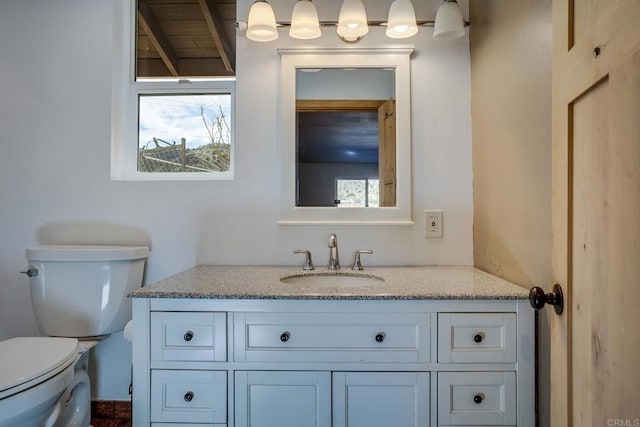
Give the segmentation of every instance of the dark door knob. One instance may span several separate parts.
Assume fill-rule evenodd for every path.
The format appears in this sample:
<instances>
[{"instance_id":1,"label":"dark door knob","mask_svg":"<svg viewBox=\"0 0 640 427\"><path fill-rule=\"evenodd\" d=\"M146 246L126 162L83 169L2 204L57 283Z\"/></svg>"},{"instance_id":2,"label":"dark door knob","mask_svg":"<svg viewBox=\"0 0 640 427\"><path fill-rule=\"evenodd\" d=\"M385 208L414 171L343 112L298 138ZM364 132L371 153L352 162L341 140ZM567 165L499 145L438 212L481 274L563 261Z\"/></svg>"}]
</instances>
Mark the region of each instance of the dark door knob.
<instances>
[{"instance_id":1,"label":"dark door knob","mask_svg":"<svg viewBox=\"0 0 640 427\"><path fill-rule=\"evenodd\" d=\"M551 293L545 293L543 289L539 287L532 287L529 294L529 301L532 308L539 310L544 307L545 304L553 305L557 315L562 314L564 303L563 295L561 286L559 284L555 284Z\"/></svg>"}]
</instances>

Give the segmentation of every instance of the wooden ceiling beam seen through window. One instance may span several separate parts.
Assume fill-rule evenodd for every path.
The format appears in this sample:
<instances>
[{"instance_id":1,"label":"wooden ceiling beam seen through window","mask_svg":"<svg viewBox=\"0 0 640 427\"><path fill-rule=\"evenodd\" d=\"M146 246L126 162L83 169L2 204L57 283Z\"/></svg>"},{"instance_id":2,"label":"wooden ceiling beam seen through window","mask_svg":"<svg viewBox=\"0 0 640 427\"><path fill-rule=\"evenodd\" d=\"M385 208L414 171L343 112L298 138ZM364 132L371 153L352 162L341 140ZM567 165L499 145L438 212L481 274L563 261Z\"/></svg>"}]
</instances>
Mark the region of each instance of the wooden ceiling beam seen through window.
<instances>
[{"instance_id":1,"label":"wooden ceiling beam seen through window","mask_svg":"<svg viewBox=\"0 0 640 427\"><path fill-rule=\"evenodd\" d=\"M175 77L179 76L178 65L178 59L167 37L163 31L158 21L148 6L143 2L139 0L137 11L139 25L141 26L169 71Z\"/></svg>"},{"instance_id":2,"label":"wooden ceiling beam seen through window","mask_svg":"<svg viewBox=\"0 0 640 427\"><path fill-rule=\"evenodd\" d=\"M222 26L218 18L218 13L216 13L216 0L198 0L203 14L208 27L225 68L230 73L234 74L233 64L235 63L235 59L233 53L230 48L230 44L225 35L221 30Z\"/></svg>"}]
</instances>

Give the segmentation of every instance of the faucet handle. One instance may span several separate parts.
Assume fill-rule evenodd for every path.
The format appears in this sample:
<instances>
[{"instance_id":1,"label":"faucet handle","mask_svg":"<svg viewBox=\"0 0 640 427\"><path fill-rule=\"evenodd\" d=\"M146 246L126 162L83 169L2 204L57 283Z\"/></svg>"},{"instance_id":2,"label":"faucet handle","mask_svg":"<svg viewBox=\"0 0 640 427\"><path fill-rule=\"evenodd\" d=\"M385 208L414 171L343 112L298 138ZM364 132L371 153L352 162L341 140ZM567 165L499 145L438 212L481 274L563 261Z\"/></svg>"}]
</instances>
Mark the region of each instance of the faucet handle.
<instances>
[{"instance_id":1,"label":"faucet handle","mask_svg":"<svg viewBox=\"0 0 640 427\"><path fill-rule=\"evenodd\" d=\"M355 253L354 257L354 261L352 269L355 270L364 270L364 269L361 262L361 254L371 254L374 252L371 250L357 250Z\"/></svg>"},{"instance_id":2,"label":"faucet handle","mask_svg":"<svg viewBox=\"0 0 640 427\"><path fill-rule=\"evenodd\" d=\"M315 269L312 262L311 252L308 250L299 249L297 250L293 250L294 254L299 254L303 253L306 255L305 258L305 263L303 267L303 270L313 270Z\"/></svg>"}]
</instances>

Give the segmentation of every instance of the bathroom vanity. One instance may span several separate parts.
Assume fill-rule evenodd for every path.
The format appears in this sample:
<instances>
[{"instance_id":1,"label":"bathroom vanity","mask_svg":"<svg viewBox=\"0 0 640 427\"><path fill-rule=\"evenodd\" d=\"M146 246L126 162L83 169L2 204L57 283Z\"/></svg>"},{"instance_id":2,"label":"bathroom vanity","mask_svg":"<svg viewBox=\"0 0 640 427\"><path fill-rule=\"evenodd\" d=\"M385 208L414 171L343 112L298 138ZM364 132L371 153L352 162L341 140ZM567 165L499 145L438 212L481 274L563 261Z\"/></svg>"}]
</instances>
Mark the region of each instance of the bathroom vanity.
<instances>
[{"instance_id":1,"label":"bathroom vanity","mask_svg":"<svg viewBox=\"0 0 640 427\"><path fill-rule=\"evenodd\" d=\"M389 267L336 273L321 269L309 273L290 267L242 267L200 266L133 292L133 426L303 427L498 426L535 426L534 313L527 303L527 290L471 267Z\"/></svg>"}]
</instances>

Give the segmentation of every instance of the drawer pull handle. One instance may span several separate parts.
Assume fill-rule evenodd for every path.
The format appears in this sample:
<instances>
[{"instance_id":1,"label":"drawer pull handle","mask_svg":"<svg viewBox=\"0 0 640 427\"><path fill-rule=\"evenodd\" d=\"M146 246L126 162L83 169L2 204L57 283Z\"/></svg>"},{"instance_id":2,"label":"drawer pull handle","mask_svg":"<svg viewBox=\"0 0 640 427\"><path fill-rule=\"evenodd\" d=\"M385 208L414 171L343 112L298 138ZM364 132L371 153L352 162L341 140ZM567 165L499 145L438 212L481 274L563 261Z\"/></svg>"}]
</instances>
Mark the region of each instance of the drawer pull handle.
<instances>
[{"instance_id":1,"label":"drawer pull handle","mask_svg":"<svg viewBox=\"0 0 640 427\"><path fill-rule=\"evenodd\" d=\"M477 404L481 404L485 398L485 396L483 393L479 393L475 395L474 394L473 401Z\"/></svg>"},{"instance_id":2,"label":"drawer pull handle","mask_svg":"<svg viewBox=\"0 0 640 427\"><path fill-rule=\"evenodd\" d=\"M386 336L384 332L379 332L375 337L376 342L381 343L384 341Z\"/></svg>"},{"instance_id":3,"label":"drawer pull handle","mask_svg":"<svg viewBox=\"0 0 640 427\"><path fill-rule=\"evenodd\" d=\"M482 343L483 339L484 341L485 334L481 332L475 335L473 339L475 343Z\"/></svg>"},{"instance_id":4,"label":"drawer pull handle","mask_svg":"<svg viewBox=\"0 0 640 427\"><path fill-rule=\"evenodd\" d=\"M189 342L190 341L193 339L194 335L194 333L190 330L186 332L183 337L185 341Z\"/></svg>"},{"instance_id":5,"label":"drawer pull handle","mask_svg":"<svg viewBox=\"0 0 640 427\"><path fill-rule=\"evenodd\" d=\"M191 402L194 397L194 393L192 391L188 391L184 396L184 400L187 402Z\"/></svg>"},{"instance_id":6,"label":"drawer pull handle","mask_svg":"<svg viewBox=\"0 0 640 427\"><path fill-rule=\"evenodd\" d=\"M284 343L288 342L291 336L290 332L286 331L280 335L280 341Z\"/></svg>"}]
</instances>

